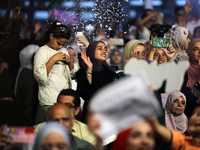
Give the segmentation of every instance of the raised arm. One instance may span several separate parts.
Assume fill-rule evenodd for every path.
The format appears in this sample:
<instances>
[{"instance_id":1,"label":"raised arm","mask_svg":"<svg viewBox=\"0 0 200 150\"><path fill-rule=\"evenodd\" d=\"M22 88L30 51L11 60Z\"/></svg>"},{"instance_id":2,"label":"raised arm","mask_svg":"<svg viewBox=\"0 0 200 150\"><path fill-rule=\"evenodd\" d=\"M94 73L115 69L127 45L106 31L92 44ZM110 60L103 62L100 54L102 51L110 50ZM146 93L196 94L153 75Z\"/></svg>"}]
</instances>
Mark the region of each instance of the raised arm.
<instances>
[{"instance_id":1,"label":"raised arm","mask_svg":"<svg viewBox=\"0 0 200 150\"><path fill-rule=\"evenodd\" d=\"M92 84L92 70L93 66L92 62L91 62L89 57L86 56L86 52L84 51L81 52L81 57L87 66L86 76L90 84Z\"/></svg>"},{"instance_id":2,"label":"raised arm","mask_svg":"<svg viewBox=\"0 0 200 150\"><path fill-rule=\"evenodd\" d=\"M160 124L156 117L152 118L154 119L151 119L152 124L154 127L156 134L168 145L171 143L172 137L171 131L167 129L167 128Z\"/></svg>"}]
</instances>

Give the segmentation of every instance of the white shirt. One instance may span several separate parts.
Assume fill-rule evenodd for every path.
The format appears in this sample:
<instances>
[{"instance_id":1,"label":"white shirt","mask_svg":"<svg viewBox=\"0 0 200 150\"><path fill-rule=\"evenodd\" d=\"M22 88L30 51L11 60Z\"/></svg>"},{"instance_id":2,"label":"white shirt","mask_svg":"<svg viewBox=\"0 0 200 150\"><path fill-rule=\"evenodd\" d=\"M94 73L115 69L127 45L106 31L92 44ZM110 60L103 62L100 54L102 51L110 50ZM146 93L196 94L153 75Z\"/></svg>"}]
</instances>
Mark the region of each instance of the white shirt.
<instances>
[{"instance_id":1,"label":"white shirt","mask_svg":"<svg viewBox=\"0 0 200 150\"><path fill-rule=\"evenodd\" d=\"M47 74L46 64L52 56L59 52L64 52L68 55L69 55L66 49L63 48L57 51L53 49L52 49L46 45L43 45L36 53L34 59L34 76L37 81L38 81L39 89L38 97L40 105L42 106L47 105L52 105L57 102L57 97L61 90L71 88L71 77L75 75L75 73L78 69L78 65L74 64L74 68L70 71L68 65L65 64L61 61L57 61L53 66L50 71L48 75Z\"/></svg>"},{"instance_id":2,"label":"white shirt","mask_svg":"<svg viewBox=\"0 0 200 150\"><path fill-rule=\"evenodd\" d=\"M150 36L150 32L146 26L144 26L143 32L140 32L139 30L139 40L143 42L144 43L149 42Z\"/></svg>"}]
</instances>

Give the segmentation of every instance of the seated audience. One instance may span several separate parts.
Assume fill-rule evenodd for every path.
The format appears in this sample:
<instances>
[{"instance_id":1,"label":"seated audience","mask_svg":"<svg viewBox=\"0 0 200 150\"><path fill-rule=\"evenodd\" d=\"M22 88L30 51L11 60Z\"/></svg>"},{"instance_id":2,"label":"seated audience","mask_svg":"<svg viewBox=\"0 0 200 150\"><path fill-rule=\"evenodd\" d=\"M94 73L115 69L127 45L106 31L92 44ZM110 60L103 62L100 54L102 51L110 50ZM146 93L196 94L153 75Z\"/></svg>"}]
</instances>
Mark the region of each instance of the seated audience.
<instances>
[{"instance_id":1,"label":"seated audience","mask_svg":"<svg viewBox=\"0 0 200 150\"><path fill-rule=\"evenodd\" d=\"M75 117L79 114L80 110L80 99L79 94L75 91L71 89L65 89L60 92L60 93L57 100L57 103L62 103L66 105L71 109L74 116ZM94 136L90 132L88 129L87 125L81 122L76 119L75 120L72 129L71 133L75 136L79 137L81 139L85 140L94 145L95 145L96 141ZM39 129L44 125L46 124L44 123L40 123L42 124L37 125L36 130L36 134L37 134Z\"/></svg>"},{"instance_id":2,"label":"seated audience","mask_svg":"<svg viewBox=\"0 0 200 150\"><path fill-rule=\"evenodd\" d=\"M70 133L70 138L72 150L77 150L81 149L85 150L89 150L93 149L93 146L88 142L77 137L72 134L71 135L73 124L74 126L75 119L72 112L70 108L64 104L58 103L54 105L49 109L48 114L49 121L56 121L63 125Z\"/></svg>"}]
</instances>

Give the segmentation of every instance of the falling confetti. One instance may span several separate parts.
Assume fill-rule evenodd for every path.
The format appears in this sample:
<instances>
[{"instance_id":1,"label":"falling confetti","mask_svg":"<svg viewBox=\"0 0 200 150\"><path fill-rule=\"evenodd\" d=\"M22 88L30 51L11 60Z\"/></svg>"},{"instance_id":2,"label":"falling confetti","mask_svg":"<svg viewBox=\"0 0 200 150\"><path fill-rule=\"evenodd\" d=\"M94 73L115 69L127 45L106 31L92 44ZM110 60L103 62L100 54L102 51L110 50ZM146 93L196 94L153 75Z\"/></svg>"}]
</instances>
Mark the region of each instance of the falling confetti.
<instances>
[{"instance_id":1,"label":"falling confetti","mask_svg":"<svg viewBox=\"0 0 200 150\"><path fill-rule=\"evenodd\" d=\"M130 2L128 1L130 0L123 0L125 1L123 2L115 2L116 3L111 2L108 0L96 0L95 3L94 7L89 10L91 13L87 16L91 19L83 19L82 20L81 15L82 17L84 12L88 12L88 8L78 5L76 5L72 7L67 7L63 8L60 3L58 5L54 5L57 3L55 3L51 5L52 7L50 11L50 15L53 19L61 21L62 23L71 25L74 29L84 29L87 25L91 24L94 26L98 26L106 28L107 32L113 30L113 25L117 26L117 25L121 24L125 21L124 19L129 15L125 13L125 9L126 11L128 9L123 7L129 7L126 5L124 5L124 2ZM61 2L67 2L69 1L65 0ZM74 13L69 13L72 12Z\"/></svg>"}]
</instances>

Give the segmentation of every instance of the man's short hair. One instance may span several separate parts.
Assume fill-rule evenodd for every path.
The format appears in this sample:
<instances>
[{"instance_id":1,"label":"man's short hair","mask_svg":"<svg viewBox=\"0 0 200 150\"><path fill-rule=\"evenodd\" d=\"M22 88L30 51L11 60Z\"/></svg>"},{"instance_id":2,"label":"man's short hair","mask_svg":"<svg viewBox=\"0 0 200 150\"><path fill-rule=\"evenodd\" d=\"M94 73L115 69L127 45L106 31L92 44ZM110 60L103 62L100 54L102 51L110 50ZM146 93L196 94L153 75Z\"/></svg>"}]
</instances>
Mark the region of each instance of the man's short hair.
<instances>
[{"instance_id":1,"label":"man's short hair","mask_svg":"<svg viewBox=\"0 0 200 150\"><path fill-rule=\"evenodd\" d=\"M63 89L59 94L57 98L57 102L58 102L59 96L63 95L66 96L73 96L74 97L74 101L73 102L76 107L80 107L80 98L79 93L72 89Z\"/></svg>"}]
</instances>

